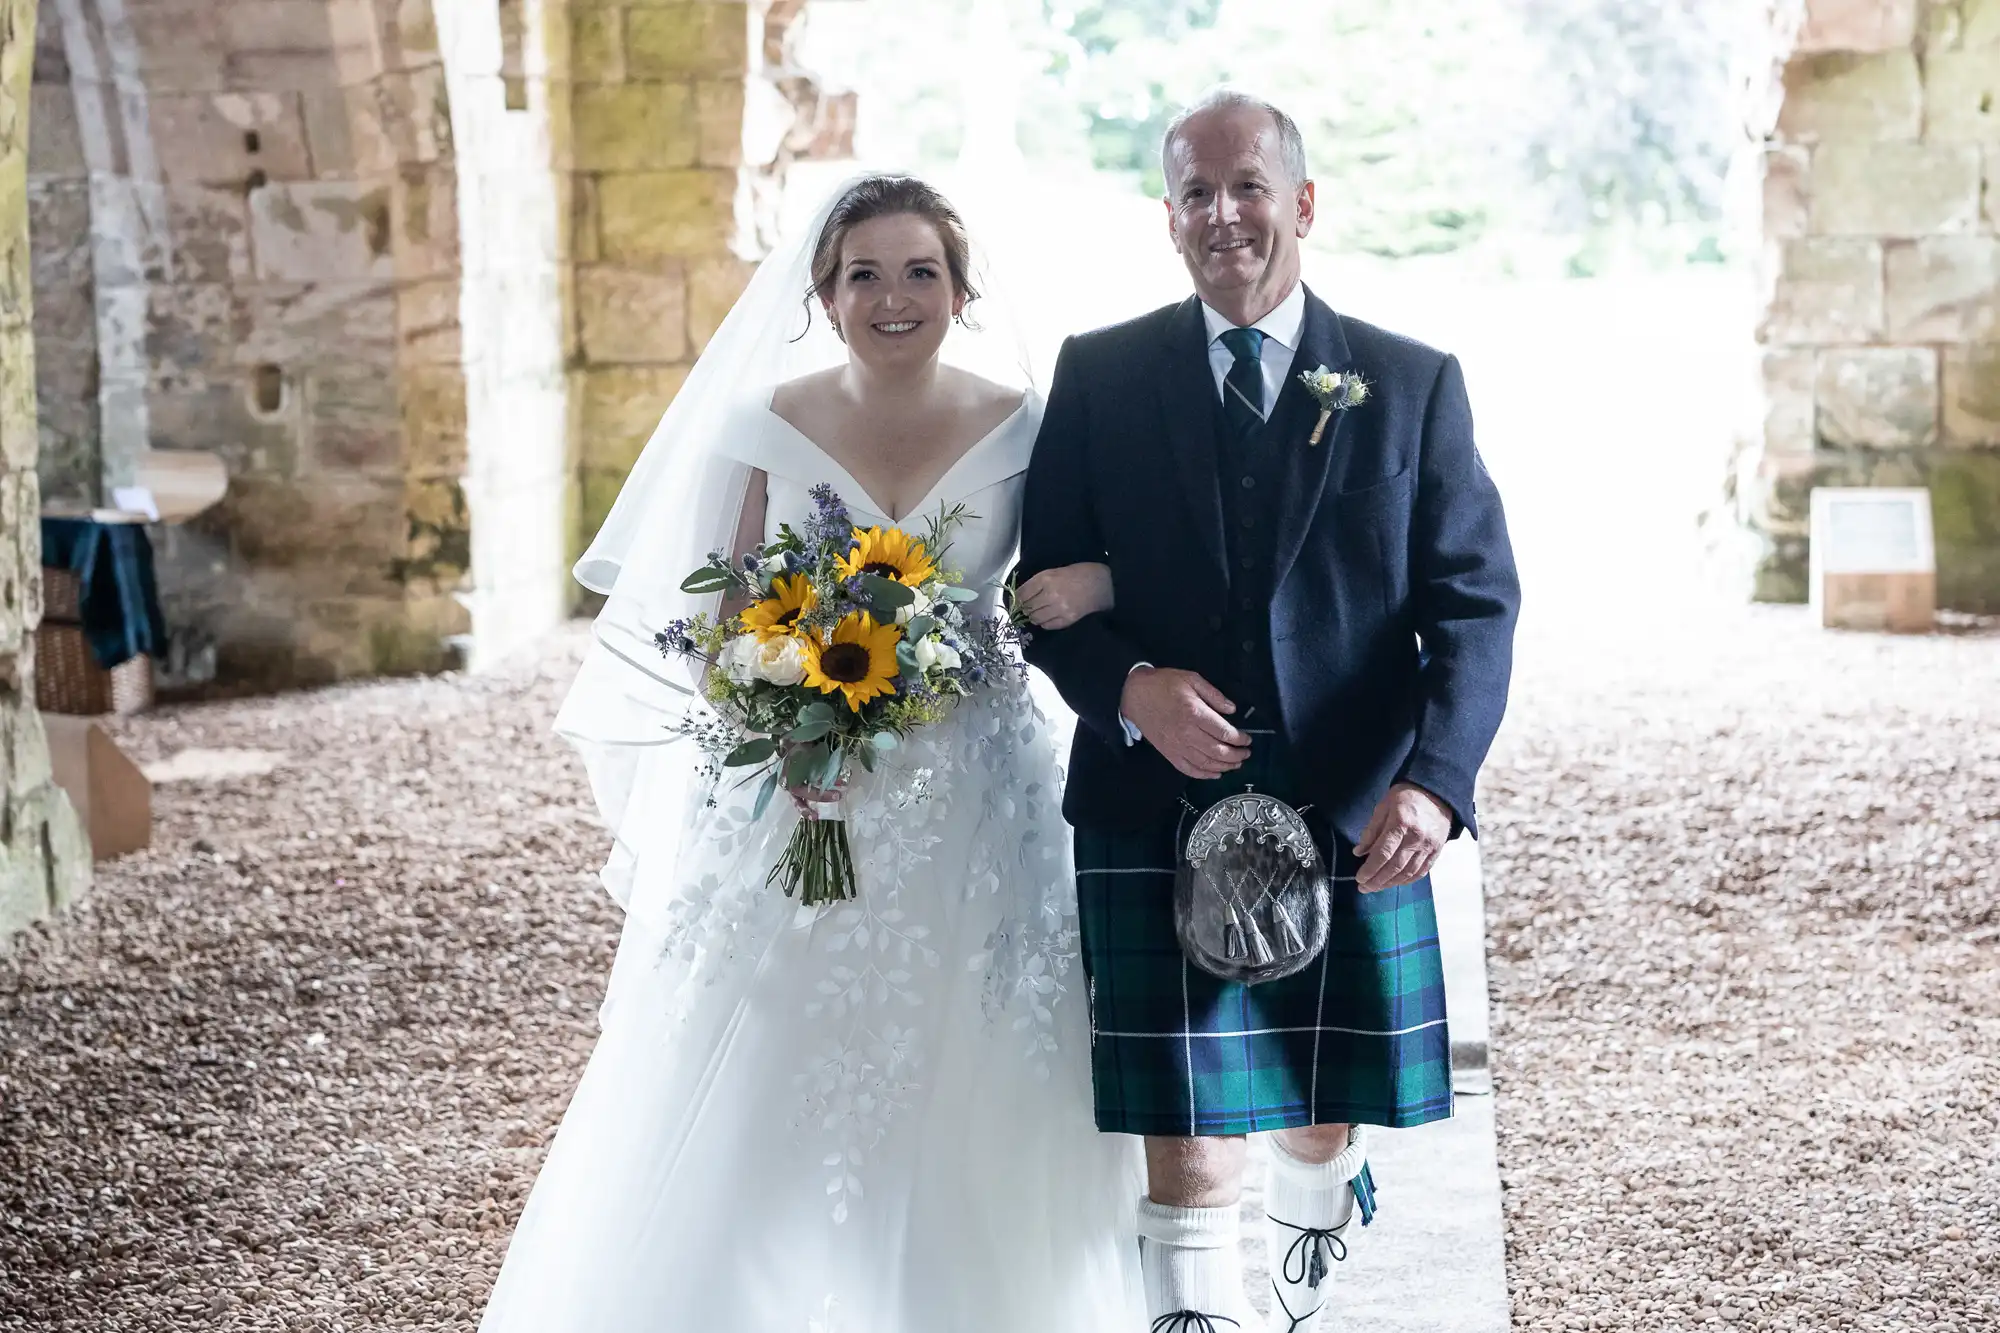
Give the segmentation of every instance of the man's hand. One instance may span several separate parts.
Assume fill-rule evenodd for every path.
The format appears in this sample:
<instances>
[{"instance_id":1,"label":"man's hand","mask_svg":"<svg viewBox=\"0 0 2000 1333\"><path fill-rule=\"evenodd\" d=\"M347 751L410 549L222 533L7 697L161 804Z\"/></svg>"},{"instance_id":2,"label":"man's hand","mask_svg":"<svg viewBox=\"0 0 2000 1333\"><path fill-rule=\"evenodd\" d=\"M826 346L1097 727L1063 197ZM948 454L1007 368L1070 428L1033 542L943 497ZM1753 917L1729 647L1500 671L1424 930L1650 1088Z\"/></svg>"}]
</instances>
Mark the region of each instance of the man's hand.
<instances>
[{"instance_id":1,"label":"man's hand","mask_svg":"<svg viewBox=\"0 0 2000 1333\"><path fill-rule=\"evenodd\" d=\"M1198 674L1186 670L1139 667L1126 677L1119 709L1149 743L1186 777L1210 779L1240 767L1249 755L1249 738L1230 724L1223 715L1235 713L1235 704Z\"/></svg>"},{"instance_id":2,"label":"man's hand","mask_svg":"<svg viewBox=\"0 0 2000 1333\"><path fill-rule=\"evenodd\" d=\"M1406 782L1393 785L1375 810L1355 849L1366 858L1357 875L1358 888L1366 894L1407 884L1429 873L1449 838L1455 817L1447 805L1426 790Z\"/></svg>"}]
</instances>

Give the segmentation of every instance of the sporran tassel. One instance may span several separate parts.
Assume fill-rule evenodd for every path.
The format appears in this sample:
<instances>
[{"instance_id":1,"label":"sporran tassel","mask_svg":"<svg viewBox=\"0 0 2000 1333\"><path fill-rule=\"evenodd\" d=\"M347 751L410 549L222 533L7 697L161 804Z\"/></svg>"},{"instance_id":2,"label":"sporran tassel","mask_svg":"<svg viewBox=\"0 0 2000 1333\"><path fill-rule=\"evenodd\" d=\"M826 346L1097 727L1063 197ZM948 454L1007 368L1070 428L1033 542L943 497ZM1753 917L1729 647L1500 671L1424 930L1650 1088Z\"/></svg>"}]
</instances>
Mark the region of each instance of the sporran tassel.
<instances>
[{"instance_id":1,"label":"sporran tassel","mask_svg":"<svg viewBox=\"0 0 2000 1333\"><path fill-rule=\"evenodd\" d=\"M1247 956L1248 951L1245 944L1244 935L1240 917L1235 907L1231 904L1227 909L1228 915L1224 925L1223 939L1224 955L1231 960L1239 960Z\"/></svg>"},{"instance_id":2,"label":"sporran tassel","mask_svg":"<svg viewBox=\"0 0 2000 1333\"><path fill-rule=\"evenodd\" d=\"M1286 957L1295 956L1304 951L1306 946L1305 941L1292 915L1282 903L1274 899L1272 903L1272 911L1277 923L1280 944Z\"/></svg>"}]
</instances>

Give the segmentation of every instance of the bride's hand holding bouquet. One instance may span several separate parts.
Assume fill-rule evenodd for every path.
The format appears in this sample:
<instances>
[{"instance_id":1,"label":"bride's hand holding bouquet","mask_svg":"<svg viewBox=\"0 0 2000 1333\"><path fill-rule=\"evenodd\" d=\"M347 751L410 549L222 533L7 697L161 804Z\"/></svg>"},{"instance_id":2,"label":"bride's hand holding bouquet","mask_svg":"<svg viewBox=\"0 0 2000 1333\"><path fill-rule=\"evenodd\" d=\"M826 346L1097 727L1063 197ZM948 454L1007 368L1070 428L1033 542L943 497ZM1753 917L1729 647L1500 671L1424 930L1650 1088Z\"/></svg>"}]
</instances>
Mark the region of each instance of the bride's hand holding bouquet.
<instances>
[{"instance_id":1,"label":"bride's hand holding bouquet","mask_svg":"<svg viewBox=\"0 0 2000 1333\"><path fill-rule=\"evenodd\" d=\"M721 593L745 607L740 612L679 620L655 637L662 652L705 663L703 694L717 718L683 726L707 751L713 773L747 768L746 782L762 774L752 816L761 819L781 785L789 791L803 818L768 878L810 906L854 897L856 876L840 807L854 763L870 773L911 734L944 719L953 702L1004 672L1021 672L1005 620L966 617L963 609L980 595L941 563L962 510L940 510L919 540L901 528L856 528L833 488L821 485L812 492L816 510L801 532L781 526L778 537L733 560L719 551L681 584L691 594Z\"/></svg>"}]
</instances>

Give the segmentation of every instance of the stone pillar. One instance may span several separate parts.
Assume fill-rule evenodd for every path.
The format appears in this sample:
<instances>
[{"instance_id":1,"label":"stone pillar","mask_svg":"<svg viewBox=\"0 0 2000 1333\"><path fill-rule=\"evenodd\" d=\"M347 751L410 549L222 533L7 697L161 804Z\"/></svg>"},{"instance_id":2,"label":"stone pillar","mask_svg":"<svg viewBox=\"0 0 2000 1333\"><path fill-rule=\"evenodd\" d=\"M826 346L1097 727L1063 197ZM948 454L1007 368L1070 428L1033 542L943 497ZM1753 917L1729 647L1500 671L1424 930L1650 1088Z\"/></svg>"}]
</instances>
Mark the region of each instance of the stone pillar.
<instances>
[{"instance_id":1,"label":"stone pillar","mask_svg":"<svg viewBox=\"0 0 2000 1333\"><path fill-rule=\"evenodd\" d=\"M45 736L34 705L32 636L41 611L40 572L38 454L26 183L31 72L36 22L34 0L0 0L0 940L77 896L89 883L90 857L82 829L66 797L52 782Z\"/></svg>"},{"instance_id":2,"label":"stone pillar","mask_svg":"<svg viewBox=\"0 0 2000 1333\"><path fill-rule=\"evenodd\" d=\"M95 505L101 488L98 331L91 223L91 166L85 150L59 18L48 0L37 23L29 137L28 196L34 291L34 331L41 444L37 467L45 500Z\"/></svg>"},{"instance_id":3,"label":"stone pillar","mask_svg":"<svg viewBox=\"0 0 2000 1333\"><path fill-rule=\"evenodd\" d=\"M791 57L804 0L570 0L571 149L564 160L571 200L570 253L574 268L570 351L574 456L580 492L576 552L594 535L660 415L771 243L787 166L796 159L852 156L853 96L828 96Z\"/></svg>"},{"instance_id":4,"label":"stone pillar","mask_svg":"<svg viewBox=\"0 0 2000 1333\"><path fill-rule=\"evenodd\" d=\"M1938 546L1940 604L1962 610L2000 613L2000 154L2000 0L1794 0L1779 80L1776 118L1761 153L1764 312L1759 327L1763 416L1758 444L1740 462L1735 484L1738 512L1762 540L1755 592L1763 600L1804 599L1809 493L1815 485L1928 485L1932 494Z\"/></svg>"},{"instance_id":5,"label":"stone pillar","mask_svg":"<svg viewBox=\"0 0 2000 1333\"><path fill-rule=\"evenodd\" d=\"M454 364L440 364L433 374L460 411L455 430L439 433L454 446L454 458L436 458L432 474L411 484L434 488L438 504L461 491L469 523L470 584L460 594L471 612L470 665L476 669L503 659L558 625L570 609L569 550L573 519L564 338L566 262L555 160L567 117L567 9L559 0L505 0L484 6L437 4L456 154L456 225L462 259L458 299L461 333Z\"/></svg>"},{"instance_id":6,"label":"stone pillar","mask_svg":"<svg viewBox=\"0 0 2000 1333\"><path fill-rule=\"evenodd\" d=\"M759 7L741 0L697 0L693 3L601 3L571 0L571 146L566 162L572 195L573 318L570 328L575 451L580 500L577 552L595 533L659 417L744 283L758 249L749 214L752 187L745 175L744 126L761 23Z\"/></svg>"}]
</instances>

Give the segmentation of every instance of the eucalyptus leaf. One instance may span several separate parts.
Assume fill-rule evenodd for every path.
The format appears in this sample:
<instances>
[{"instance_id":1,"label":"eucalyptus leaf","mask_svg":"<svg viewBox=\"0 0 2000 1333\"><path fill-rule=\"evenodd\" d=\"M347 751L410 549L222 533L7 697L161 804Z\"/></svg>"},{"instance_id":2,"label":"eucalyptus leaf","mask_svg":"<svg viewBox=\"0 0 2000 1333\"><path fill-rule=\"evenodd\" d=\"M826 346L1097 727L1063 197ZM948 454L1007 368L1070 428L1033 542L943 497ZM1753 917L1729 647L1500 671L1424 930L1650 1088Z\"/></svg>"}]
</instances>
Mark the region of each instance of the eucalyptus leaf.
<instances>
[{"instance_id":1,"label":"eucalyptus leaf","mask_svg":"<svg viewBox=\"0 0 2000 1333\"><path fill-rule=\"evenodd\" d=\"M733 571L706 567L691 574L682 582L681 591L696 595L722 591L735 585L736 577Z\"/></svg>"},{"instance_id":2,"label":"eucalyptus leaf","mask_svg":"<svg viewBox=\"0 0 2000 1333\"><path fill-rule=\"evenodd\" d=\"M856 753L865 771L872 773L876 770L877 750L872 744L859 748Z\"/></svg>"},{"instance_id":3,"label":"eucalyptus leaf","mask_svg":"<svg viewBox=\"0 0 2000 1333\"><path fill-rule=\"evenodd\" d=\"M912 642L921 641L936 630L939 622L931 616L917 616L912 618L905 630L906 638Z\"/></svg>"},{"instance_id":4,"label":"eucalyptus leaf","mask_svg":"<svg viewBox=\"0 0 2000 1333\"><path fill-rule=\"evenodd\" d=\"M977 590L959 585L946 585L940 590L938 595L940 599L956 603L965 603L976 601L980 595Z\"/></svg>"},{"instance_id":5,"label":"eucalyptus leaf","mask_svg":"<svg viewBox=\"0 0 2000 1333\"><path fill-rule=\"evenodd\" d=\"M800 709L797 715L798 722L802 724L822 720L832 723L836 716L835 708L827 701L819 700L807 704Z\"/></svg>"},{"instance_id":6,"label":"eucalyptus leaf","mask_svg":"<svg viewBox=\"0 0 2000 1333\"><path fill-rule=\"evenodd\" d=\"M726 756L723 762L726 767L746 766L762 762L768 759L776 752L777 742L771 737L762 737L740 744Z\"/></svg>"},{"instance_id":7,"label":"eucalyptus leaf","mask_svg":"<svg viewBox=\"0 0 2000 1333\"><path fill-rule=\"evenodd\" d=\"M814 785L823 790L833 790L841 779L843 766L843 756L838 748L829 747L827 759L816 778Z\"/></svg>"},{"instance_id":8,"label":"eucalyptus leaf","mask_svg":"<svg viewBox=\"0 0 2000 1333\"><path fill-rule=\"evenodd\" d=\"M817 744L807 744L793 750L784 765L784 780L787 786L796 787L808 785L823 763L827 748Z\"/></svg>"},{"instance_id":9,"label":"eucalyptus leaf","mask_svg":"<svg viewBox=\"0 0 2000 1333\"><path fill-rule=\"evenodd\" d=\"M831 717L803 722L788 733L786 740L796 743L805 743L820 740L829 734L834 729Z\"/></svg>"},{"instance_id":10,"label":"eucalyptus leaf","mask_svg":"<svg viewBox=\"0 0 2000 1333\"><path fill-rule=\"evenodd\" d=\"M898 738L893 732L883 731L874 734L871 738L873 748L886 753L895 750L899 744Z\"/></svg>"},{"instance_id":11,"label":"eucalyptus leaf","mask_svg":"<svg viewBox=\"0 0 2000 1333\"><path fill-rule=\"evenodd\" d=\"M859 579L864 593L877 609L893 611L914 603L916 594L914 590L897 581L873 574L862 574Z\"/></svg>"},{"instance_id":12,"label":"eucalyptus leaf","mask_svg":"<svg viewBox=\"0 0 2000 1333\"><path fill-rule=\"evenodd\" d=\"M780 776L774 767L761 784L753 806L752 819L761 819L769 805L778 786Z\"/></svg>"}]
</instances>

